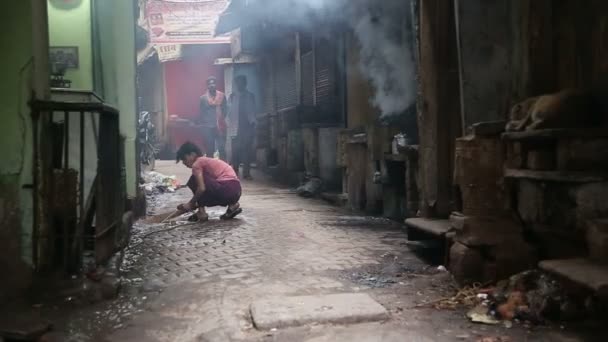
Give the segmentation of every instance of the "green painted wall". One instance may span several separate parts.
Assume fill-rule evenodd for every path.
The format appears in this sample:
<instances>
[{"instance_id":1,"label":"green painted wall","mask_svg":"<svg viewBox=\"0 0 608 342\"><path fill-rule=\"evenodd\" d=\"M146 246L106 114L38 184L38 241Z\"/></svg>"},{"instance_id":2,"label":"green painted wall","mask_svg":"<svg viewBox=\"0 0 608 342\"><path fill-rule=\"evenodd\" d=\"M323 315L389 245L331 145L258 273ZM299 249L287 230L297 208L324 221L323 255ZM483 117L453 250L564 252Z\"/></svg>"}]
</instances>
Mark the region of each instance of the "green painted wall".
<instances>
[{"instance_id":1,"label":"green painted wall","mask_svg":"<svg viewBox=\"0 0 608 342\"><path fill-rule=\"evenodd\" d=\"M49 38L51 46L78 46L79 50L79 69L67 69L66 78L72 81L72 88L80 90L93 90L93 84L92 50L91 35L91 0L81 0L80 6L72 9L66 9L58 8L49 1L48 9L49 25Z\"/></svg>"},{"instance_id":2,"label":"green painted wall","mask_svg":"<svg viewBox=\"0 0 608 342\"><path fill-rule=\"evenodd\" d=\"M99 45L99 58L102 64L101 69L96 77L96 84L102 89L96 89L103 97L105 101L117 107L120 111L120 128L122 136L125 137L125 153L126 185L127 195L133 199L137 194L137 175L136 136L137 106L136 83L136 63L135 36L136 14L133 0L94 0L94 14L98 29Z\"/></svg>"},{"instance_id":3,"label":"green painted wall","mask_svg":"<svg viewBox=\"0 0 608 342\"><path fill-rule=\"evenodd\" d=\"M3 28L0 32L0 43L7 48L3 54L0 72L3 76L0 86L0 117L2 121L0 128L0 144L3 148L3 155L0 159L0 251L0 267L11 276L0 282L0 303L5 295L10 295L23 288L27 282L29 270L23 259L28 253L23 250L30 247L28 237L31 236L32 196L31 190L23 189L23 185L31 182L31 163L32 147L30 114L27 103L32 85L33 61L32 12L30 1L11 1L4 10L0 12L0 20L3 24Z\"/></svg>"}]
</instances>

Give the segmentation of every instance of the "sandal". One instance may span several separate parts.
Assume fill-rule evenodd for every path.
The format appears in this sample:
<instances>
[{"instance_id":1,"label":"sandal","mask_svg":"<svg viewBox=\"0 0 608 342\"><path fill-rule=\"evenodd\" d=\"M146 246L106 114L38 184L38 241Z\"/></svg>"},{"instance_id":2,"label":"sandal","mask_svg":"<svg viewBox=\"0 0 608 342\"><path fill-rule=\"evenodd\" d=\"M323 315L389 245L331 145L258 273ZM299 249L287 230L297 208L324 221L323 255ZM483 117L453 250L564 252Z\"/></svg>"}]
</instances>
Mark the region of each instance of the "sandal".
<instances>
[{"instance_id":1,"label":"sandal","mask_svg":"<svg viewBox=\"0 0 608 342\"><path fill-rule=\"evenodd\" d=\"M229 208L227 209L226 213L220 216L220 219L225 220L229 220L234 218L238 215L242 213L242 208L238 207L238 208L233 210Z\"/></svg>"}]
</instances>

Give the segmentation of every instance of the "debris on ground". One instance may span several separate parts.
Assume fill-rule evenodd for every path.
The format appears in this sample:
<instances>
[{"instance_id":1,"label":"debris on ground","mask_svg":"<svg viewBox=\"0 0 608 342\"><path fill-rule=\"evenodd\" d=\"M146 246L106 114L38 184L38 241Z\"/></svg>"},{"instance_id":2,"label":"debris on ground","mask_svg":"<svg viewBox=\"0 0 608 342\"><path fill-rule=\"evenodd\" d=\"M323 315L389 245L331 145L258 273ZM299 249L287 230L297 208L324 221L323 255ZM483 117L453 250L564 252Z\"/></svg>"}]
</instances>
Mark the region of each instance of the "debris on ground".
<instances>
[{"instance_id":1,"label":"debris on ground","mask_svg":"<svg viewBox=\"0 0 608 342\"><path fill-rule=\"evenodd\" d=\"M408 265L408 262L399 260L398 257L391 255L383 255L385 262L383 265L371 267L355 271L350 271L344 274L343 277L357 284L372 288L382 288L390 286L394 284L403 284L403 282L414 278L427 277L444 273L441 269L433 266L426 265L414 266Z\"/></svg>"},{"instance_id":2,"label":"debris on ground","mask_svg":"<svg viewBox=\"0 0 608 342\"><path fill-rule=\"evenodd\" d=\"M477 284L472 285L474 286L467 286L459 290L458 290L456 294L450 297L441 298L430 302L421 303L415 306L416 308L427 307L434 307L435 309L446 310L453 310L464 307L470 307L475 305L479 302L478 295L481 289L481 285Z\"/></svg>"},{"instance_id":3,"label":"debris on ground","mask_svg":"<svg viewBox=\"0 0 608 342\"><path fill-rule=\"evenodd\" d=\"M496 325L500 323L500 320L497 319L490 314L486 305L479 304L467 312L467 316L472 322L492 325Z\"/></svg>"},{"instance_id":4,"label":"debris on ground","mask_svg":"<svg viewBox=\"0 0 608 342\"><path fill-rule=\"evenodd\" d=\"M150 195L158 192L162 193L169 192L174 192L181 187L179 182L175 176L167 176L158 172L153 171L144 174L142 178L144 183L143 187L146 192L146 194Z\"/></svg>"},{"instance_id":5,"label":"debris on ground","mask_svg":"<svg viewBox=\"0 0 608 342\"><path fill-rule=\"evenodd\" d=\"M314 197L320 194L322 189L323 183L321 179L316 177L313 177L308 179L305 183L296 189L296 193L300 196L309 198L310 197Z\"/></svg>"},{"instance_id":6,"label":"debris on ground","mask_svg":"<svg viewBox=\"0 0 608 342\"><path fill-rule=\"evenodd\" d=\"M590 303L594 300L589 296L568 293L557 280L549 275L538 270L531 270L512 276L510 279L498 282L495 287L488 289L472 289L478 291L475 295L469 292L468 299L474 301L471 305L472 309L467 313L467 317L473 322L493 325L502 322L509 328L513 322L525 322L533 324L542 324L549 320L561 321L585 318L592 312Z\"/></svg>"}]
</instances>

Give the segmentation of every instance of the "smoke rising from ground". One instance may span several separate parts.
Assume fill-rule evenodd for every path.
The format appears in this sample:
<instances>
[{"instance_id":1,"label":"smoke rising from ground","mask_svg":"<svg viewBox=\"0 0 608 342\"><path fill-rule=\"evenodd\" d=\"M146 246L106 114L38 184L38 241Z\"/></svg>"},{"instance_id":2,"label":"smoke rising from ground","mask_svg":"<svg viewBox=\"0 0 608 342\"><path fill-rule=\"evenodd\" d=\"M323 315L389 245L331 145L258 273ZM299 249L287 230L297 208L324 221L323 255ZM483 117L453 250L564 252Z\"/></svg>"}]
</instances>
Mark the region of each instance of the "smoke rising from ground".
<instances>
[{"instance_id":1,"label":"smoke rising from ground","mask_svg":"<svg viewBox=\"0 0 608 342\"><path fill-rule=\"evenodd\" d=\"M271 11L274 17L283 17L293 22L300 22L311 19L307 14L324 14L326 18L338 18L342 21L346 19L348 24L355 34L359 42L361 59L360 68L364 75L369 79L375 90L375 94L370 100L373 105L380 109L382 116L402 114L414 104L416 99L415 78L416 72L412 48L411 34L412 26L408 17L410 13L410 0L290 0L286 1L276 1Z\"/></svg>"}]
</instances>

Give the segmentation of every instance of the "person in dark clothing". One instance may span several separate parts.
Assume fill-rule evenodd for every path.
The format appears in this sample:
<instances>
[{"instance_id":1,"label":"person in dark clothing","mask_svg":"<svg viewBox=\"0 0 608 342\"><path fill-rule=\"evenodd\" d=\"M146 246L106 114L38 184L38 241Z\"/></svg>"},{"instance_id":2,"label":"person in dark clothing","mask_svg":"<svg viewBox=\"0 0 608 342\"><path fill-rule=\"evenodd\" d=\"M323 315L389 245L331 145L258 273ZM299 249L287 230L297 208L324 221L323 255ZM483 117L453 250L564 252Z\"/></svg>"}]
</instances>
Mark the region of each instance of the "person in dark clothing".
<instances>
[{"instance_id":1,"label":"person in dark clothing","mask_svg":"<svg viewBox=\"0 0 608 342\"><path fill-rule=\"evenodd\" d=\"M176 162L183 162L184 165L192 169L192 175L187 184L193 193L192 199L188 202L178 206L178 213L182 214L194 210L198 208L198 212L191 217L190 220L202 222L206 221L210 218L206 212L206 207L223 206L227 207L226 213L220 217L225 220L233 218L242 212L239 203L242 191L240 182L236 174L230 165L221 160L203 156L201 150L195 145L189 142L182 145L177 153Z\"/></svg>"},{"instance_id":2,"label":"person in dark clothing","mask_svg":"<svg viewBox=\"0 0 608 342\"><path fill-rule=\"evenodd\" d=\"M216 150L219 151L220 159L225 160L226 156L225 146L226 144L226 125L227 105L225 96L222 92L217 90L217 81L215 77L210 77L207 81L207 92L200 97L200 122L202 129L205 154L209 157L213 157Z\"/></svg>"},{"instance_id":3,"label":"person in dark clothing","mask_svg":"<svg viewBox=\"0 0 608 342\"><path fill-rule=\"evenodd\" d=\"M255 97L247 88L247 78L242 75L235 77L236 92L233 92L230 97L230 109L227 120L228 122L228 136L231 140L231 163L236 173L239 174L239 169L241 162L243 165L243 175L244 179L252 179L250 172L250 165L252 160L254 139L255 135L256 110Z\"/></svg>"}]
</instances>

